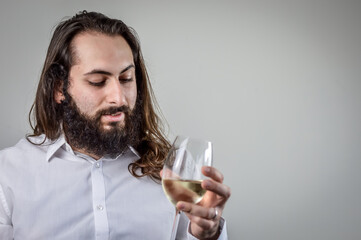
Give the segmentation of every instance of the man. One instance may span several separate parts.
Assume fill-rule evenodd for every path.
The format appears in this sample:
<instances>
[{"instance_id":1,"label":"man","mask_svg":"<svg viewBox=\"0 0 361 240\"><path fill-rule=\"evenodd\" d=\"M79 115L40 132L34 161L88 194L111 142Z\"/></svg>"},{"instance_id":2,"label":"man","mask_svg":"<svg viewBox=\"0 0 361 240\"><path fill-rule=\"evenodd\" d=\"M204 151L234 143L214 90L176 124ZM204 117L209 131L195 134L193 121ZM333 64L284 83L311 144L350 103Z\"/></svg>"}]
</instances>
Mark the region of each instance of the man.
<instances>
[{"instance_id":1,"label":"man","mask_svg":"<svg viewBox=\"0 0 361 240\"><path fill-rule=\"evenodd\" d=\"M134 33L121 20L111 19L98 13L84 11L70 19L60 23L55 30L49 46L33 107L35 124L33 134L22 140L14 146L0 152L0 239L169 239L175 213L174 207L168 202L159 183L163 162L169 148L169 144L163 134L160 121L155 112L151 88L139 45ZM183 212L178 226L177 239L227 239L221 214L226 202L230 195L230 189L222 183L224 177L216 168L202 168L203 174L211 178L202 182L202 187L208 190L202 201L197 205L185 202L177 202L177 208Z\"/></svg>"}]
</instances>

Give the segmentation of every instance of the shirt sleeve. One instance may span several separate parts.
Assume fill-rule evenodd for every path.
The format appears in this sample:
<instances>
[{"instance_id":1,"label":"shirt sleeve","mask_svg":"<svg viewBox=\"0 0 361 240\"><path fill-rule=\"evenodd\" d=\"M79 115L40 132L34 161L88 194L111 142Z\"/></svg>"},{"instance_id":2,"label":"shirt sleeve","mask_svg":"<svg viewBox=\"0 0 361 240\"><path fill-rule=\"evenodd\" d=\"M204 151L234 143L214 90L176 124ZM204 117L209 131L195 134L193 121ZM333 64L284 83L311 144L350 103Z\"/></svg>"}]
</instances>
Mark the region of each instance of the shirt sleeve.
<instances>
[{"instance_id":1,"label":"shirt sleeve","mask_svg":"<svg viewBox=\"0 0 361 240\"><path fill-rule=\"evenodd\" d=\"M218 236L218 240L226 240L228 239L226 227L226 223L224 219L222 217L220 220L220 233L221 231L219 238ZM186 239L191 240L198 240L198 238L194 237L190 232L189 230L190 226L189 227L190 222L189 221L188 226L187 230L188 228L187 234L188 238Z\"/></svg>"},{"instance_id":2,"label":"shirt sleeve","mask_svg":"<svg viewBox=\"0 0 361 240\"><path fill-rule=\"evenodd\" d=\"M10 211L5 196L2 186L0 184L0 239L3 240L12 240L13 238L13 228L11 224Z\"/></svg>"}]
</instances>

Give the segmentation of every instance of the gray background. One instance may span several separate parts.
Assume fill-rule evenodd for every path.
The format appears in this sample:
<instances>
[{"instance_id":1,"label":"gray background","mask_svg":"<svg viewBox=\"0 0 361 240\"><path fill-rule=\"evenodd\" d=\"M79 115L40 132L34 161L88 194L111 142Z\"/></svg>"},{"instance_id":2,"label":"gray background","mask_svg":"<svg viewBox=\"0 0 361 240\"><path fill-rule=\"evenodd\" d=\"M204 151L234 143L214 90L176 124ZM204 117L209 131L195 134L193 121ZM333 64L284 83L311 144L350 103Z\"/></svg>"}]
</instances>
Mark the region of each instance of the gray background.
<instances>
[{"instance_id":1,"label":"gray background","mask_svg":"<svg viewBox=\"0 0 361 240\"><path fill-rule=\"evenodd\" d=\"M0 91L1 126L0 148L11 146L30 131L27 121L27 114L33 100L42 65L53 27L65 16L70 16L82 9L101 11L110 16L122 19L137 30L141 41L146 62L158 101L169 124L169 136L172 140L176 134L190 135L213 140L215 148L215 165L225 174L225 183L232 187L232 196L224 212L227 222L230 239L361 239L361 31L361 1L323 1L319 0L287 1L200 1L62 1L1 1L0 14L0 64L1 70Z\"/></svg>"}]
</instances>

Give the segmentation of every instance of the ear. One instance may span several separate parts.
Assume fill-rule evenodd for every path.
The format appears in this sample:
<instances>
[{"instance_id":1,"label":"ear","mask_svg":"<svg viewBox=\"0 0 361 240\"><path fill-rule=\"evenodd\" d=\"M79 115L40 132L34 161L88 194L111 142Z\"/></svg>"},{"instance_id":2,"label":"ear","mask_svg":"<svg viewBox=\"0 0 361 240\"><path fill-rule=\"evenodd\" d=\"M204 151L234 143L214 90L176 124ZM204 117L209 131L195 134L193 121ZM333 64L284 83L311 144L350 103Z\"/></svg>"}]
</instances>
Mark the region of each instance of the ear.
<instances>
[{"instance_id":1,"label":"ear","mask_svg":"<svg viewBox=\"0 0 361 240\"><path fill-rule=\"evenodd\" d=\"M65 96L64 96L62 88L63 88L63 85L62 80L60 84L56 84L54 92L54 101L55 99L56 103L61 104L62 101L65 100Z\"/></svg>"},{"instance_id":2,"label":"ear","mask_svg":"<svg viewBox=\"0 0 361 240\"><path fill-rule=\"evenodd\" d=\"M67 79L67 73L62 65L57 63L52 63L49 68L47 72L47 76L49 79L49 81L54 81L54 90L53 97L56 102L56 103L61 104L62 101L66 99L65 98L63 91L63 87L65 79Z\"/></svg>"}]
</instances>

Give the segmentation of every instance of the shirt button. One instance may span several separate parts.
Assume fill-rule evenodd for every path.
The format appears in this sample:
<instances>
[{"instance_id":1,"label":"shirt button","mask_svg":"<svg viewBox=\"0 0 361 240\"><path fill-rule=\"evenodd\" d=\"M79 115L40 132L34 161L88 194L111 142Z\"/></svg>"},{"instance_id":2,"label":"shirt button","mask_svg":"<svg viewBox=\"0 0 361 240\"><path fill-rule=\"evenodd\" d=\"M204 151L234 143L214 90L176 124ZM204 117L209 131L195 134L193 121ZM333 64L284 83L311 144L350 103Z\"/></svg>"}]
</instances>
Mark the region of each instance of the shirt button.
<instances>
[{"instance_id":1,"label":"shirt button","mask_svg":"<svg viewBox=\"0 0 361 240\"><path fill-rule=\"evenodd\" d=\"M98 205L97 208L97 209L101 211L105 208L101 205Z\"/></svg>"},{"instance_id":2,"label":"shirt button","mask_svg":"<svg viewBox=\"0 0 361 240\"><path fill-rule=\"evenodd\" d=\"M100 163L99 162L95 162L97 163L95 164L97 168L100 168Z\"/></svg>"}]
</instances>

